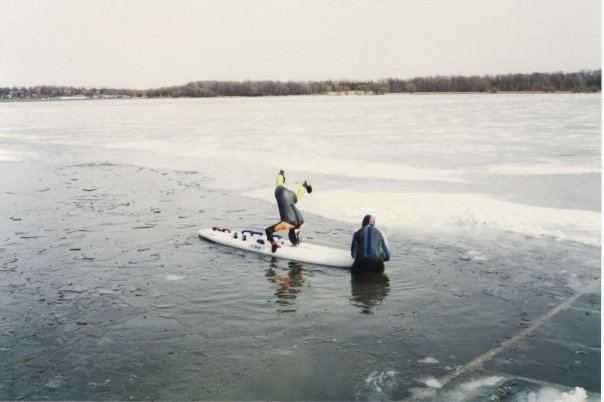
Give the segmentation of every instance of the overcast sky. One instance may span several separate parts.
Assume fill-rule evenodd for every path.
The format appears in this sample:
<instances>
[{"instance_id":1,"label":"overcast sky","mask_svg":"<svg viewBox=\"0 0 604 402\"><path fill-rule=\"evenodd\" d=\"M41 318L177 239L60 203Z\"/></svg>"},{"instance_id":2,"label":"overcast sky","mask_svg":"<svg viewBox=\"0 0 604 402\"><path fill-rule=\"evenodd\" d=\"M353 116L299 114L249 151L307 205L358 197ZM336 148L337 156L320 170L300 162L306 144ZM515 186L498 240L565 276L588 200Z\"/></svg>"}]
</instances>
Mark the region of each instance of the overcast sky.
<instances>
[{"instance_id":1,"label":"overcast sky","mask_svg":"<svg viewBox=\"0 0 604 402\"><path fill-rule=\"evenodd\" d=\"M601 68L600 0L297 0L197 0L0 0L0 86L45 84L145 88L203 80L237 80L252 79L295 80L404 78L441 74L486 74L541 71L546 72Z\"/></svg>"}]
</instances>

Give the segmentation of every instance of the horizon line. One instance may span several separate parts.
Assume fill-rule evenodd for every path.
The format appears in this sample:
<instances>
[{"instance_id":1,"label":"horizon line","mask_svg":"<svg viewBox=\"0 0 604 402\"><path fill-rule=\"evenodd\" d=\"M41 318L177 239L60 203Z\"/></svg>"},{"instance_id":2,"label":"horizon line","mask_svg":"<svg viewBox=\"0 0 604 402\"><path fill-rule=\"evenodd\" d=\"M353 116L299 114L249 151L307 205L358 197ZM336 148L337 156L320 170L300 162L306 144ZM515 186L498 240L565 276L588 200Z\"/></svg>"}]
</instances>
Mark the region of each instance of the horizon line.
<instances>
[{"instance_id":1,"label":"horizon line","mask_svg":"<svg viewBox=\"0 0 604 402\"><path fill-rule=\"evenodd\" d=\"M596 68L583 68L571 71L558 70L552 71L534 71L526 73L510 72L506 73L468 74L440 74L416 76L407 78L393 77L387 77L375 79L350 79L346 78L332 79L313 79L311 80L299 79L208 79L196 80L172 84L155 86L151 86L144 88L123 87L100 85L86 86L88 85L42 84L26 84L10 85L0 84L0 88L25 88L48 87L62 87L73 88L96 89L135 90L140 91L183 86L193 83L204 82L244 83L254 82L305 83L338 82L361 83L373 83L390 80L396 80L405 81L409 80L430 78L477 77L483 78L514 75L551 74L571 74L583 72L592 72L601 71L602 67Z\"/></svg>"}]
</instances>

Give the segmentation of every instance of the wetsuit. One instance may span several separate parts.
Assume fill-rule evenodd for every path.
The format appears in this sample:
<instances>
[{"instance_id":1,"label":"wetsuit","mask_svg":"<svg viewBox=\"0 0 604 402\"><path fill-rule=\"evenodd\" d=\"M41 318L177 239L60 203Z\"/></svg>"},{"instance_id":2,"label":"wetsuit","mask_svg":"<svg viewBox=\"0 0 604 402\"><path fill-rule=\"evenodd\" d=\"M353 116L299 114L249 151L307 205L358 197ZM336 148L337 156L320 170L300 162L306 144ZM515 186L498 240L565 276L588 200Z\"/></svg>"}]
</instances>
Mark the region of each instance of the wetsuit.
<instances>
[{"instance_id":1,"label":"wetsuit","mask_svg":"<svg viewBox=\"0 0 604 402\"><path fill-rule=\"evenodd\" d=\"M297 245L300 241L297 232L304 222L302 215L295 205L304 194L312 192L312 188L306 181L295 193L284 186L283 183L285 180L283 173L281 171L277 178L277 185L275 189L275 197L277 201L281 221L265 229L265 233L270 243L274 244L273 232L278 231L289 230L288 236L290 241L293 245Z\"/></svg>"},{"instance_id":2,"label":"wetsuit","mask_svg":"<svg viewBox=\"0 0 604 402\"><path fill-rule=\"evenodd\" d=\"M367 224L353 234L353 239L351 245L351 254L355 261L352 268L353 272L384 272L384 262L390 260L390 251L384 234L371 224Z\"/></svg>"},{"instance_id":3,"label":"wetsuit","mask_svg":"<svg viewBox=\"0 0 604 402\"><path fill-rule=\"evenodd\" d=\"M294 228L299 228L304 222L302 215L295 205L298 200L298 195L282 185L278 185L275 190L275 197L277 201L281 221L294 226Z\"/></svg>"}]
</instances>

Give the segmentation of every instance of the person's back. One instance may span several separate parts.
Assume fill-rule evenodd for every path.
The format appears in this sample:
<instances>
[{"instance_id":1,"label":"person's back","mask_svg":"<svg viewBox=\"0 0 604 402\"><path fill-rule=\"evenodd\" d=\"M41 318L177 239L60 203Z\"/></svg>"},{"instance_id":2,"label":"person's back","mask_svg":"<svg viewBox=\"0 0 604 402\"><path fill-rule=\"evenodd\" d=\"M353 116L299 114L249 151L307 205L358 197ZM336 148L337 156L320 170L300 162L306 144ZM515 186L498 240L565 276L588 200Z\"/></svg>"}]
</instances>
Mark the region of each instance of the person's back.
<instances>
[{"instance_id":1,"label":"person's back","mask_svg":"<svg viewBox=\"0 0 604 402\"><path fill-rule=\"evenodd\" d=\"M375 221L374 217L370 215L366 215L363 220L362 226L358 231L354 233L351 248L351 254L355 261L352 268L353 272L384 272L384 262L390 260L390 253L385 236L379 229L375 228Z\"/></svg>"},{"instance_id":2,"label":"person's back","mask_svg":"<svg viewBox=\"0 0 604 402\"><path fill-rule=\"evenodd\" d=\"M281 221L287 222L299 228L304 222L302 215L295 205L298 200L296 193L288 189L283 185L278 185L275 189L275 197L277 201Z\"/></svg>"}]
</instances>

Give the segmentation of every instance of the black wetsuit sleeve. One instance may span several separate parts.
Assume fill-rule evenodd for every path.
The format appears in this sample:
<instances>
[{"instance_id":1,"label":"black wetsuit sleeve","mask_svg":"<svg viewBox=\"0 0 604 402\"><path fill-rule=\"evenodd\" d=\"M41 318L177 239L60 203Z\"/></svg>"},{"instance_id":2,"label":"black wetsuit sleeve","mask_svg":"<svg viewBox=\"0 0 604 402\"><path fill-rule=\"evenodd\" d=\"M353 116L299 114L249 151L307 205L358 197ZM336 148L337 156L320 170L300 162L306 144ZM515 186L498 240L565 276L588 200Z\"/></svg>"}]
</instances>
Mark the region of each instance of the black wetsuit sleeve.
<instances>
[{"instance_id":1,"label":"black wetsuit sleeve","mask_svg":"<svg viewBox=\"0 0 604 402\"><path fill-rule=\"evenodd\" d=\"M354 258L356 258L356 249L359 231L356 231L353 235L351 246L351 256Z\"/></svg>"}]
</instances>

